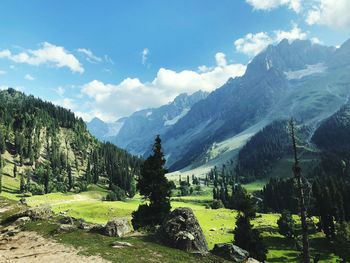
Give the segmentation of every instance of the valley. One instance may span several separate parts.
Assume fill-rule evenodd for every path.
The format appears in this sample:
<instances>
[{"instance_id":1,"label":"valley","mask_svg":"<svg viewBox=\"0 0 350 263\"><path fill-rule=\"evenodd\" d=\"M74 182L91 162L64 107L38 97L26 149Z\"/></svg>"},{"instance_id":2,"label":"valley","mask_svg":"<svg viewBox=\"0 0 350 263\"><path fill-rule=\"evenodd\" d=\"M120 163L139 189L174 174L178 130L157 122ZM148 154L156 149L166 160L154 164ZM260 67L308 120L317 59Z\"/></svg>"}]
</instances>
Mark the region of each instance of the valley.
<instances>
[{"instance_id":1,"label":"valley","mask_svg":"<svg viewBox=\"0 0 350 263\"><path fill-rule=\"evenodd\" d=\"M50 206L57 215L62 214L76 218L82 218L88 222L93 223L104 224L112 218L131 218L131 214L141 202L139 195L127 201L106 202L101 200L107 191L103 186L92 186L87 191L80 194L68 193L54 193L40 196L26 197L26 203L31 206ZM216 210L206 208L205 203L212 201L211 188L202 195L177 198L171 203L173 210L177 207L188 207L192 208L203 230L210 248L219 243L232 242L233 238L232 232L235 226L236 217L238 212L224 208ZM111 249L109 243L119 239L108 238L97 235L78 233L59 234L52 237L60 243L78 246L84 255L94 255L98 254L107 260L117 260L115 262L133 262L134 253L127 256L128 251L134 251L133 247L117 250ZM298 262L298 254L292 241L278 234L276 225L279 214L261 214L253 221L254 225L263 230L263 234L269 247L268 262ZM186 253L167 248L151 241L144 241L142 237L135 236L120 239L141 248L140 255L145 259L141 262L197 262L195 257L186 254ZM320 262L336 262L337 257L329 249L329 245L321 235L317 234L311 237L311 246L322 254ZM33 222L24 228L35 231L44 236L51 237L50 232L56 225L46 225L47 223ZM19 181L5 176L4 186L14 192L18 191ZM259 191L265 182L255 182L245 186L250 192ZM19 200L17 193L9 193L5 196L11 200ZM159 254L159 258L154 258L153 253ZM209 260L201 262L218 262ZM149 261L145 258L150 254ZM1 199L2 204L6 199ZM124 259L119 261L120 256ZM81 240L83 236L85 241Z\"/></svg>"}]
</instances>

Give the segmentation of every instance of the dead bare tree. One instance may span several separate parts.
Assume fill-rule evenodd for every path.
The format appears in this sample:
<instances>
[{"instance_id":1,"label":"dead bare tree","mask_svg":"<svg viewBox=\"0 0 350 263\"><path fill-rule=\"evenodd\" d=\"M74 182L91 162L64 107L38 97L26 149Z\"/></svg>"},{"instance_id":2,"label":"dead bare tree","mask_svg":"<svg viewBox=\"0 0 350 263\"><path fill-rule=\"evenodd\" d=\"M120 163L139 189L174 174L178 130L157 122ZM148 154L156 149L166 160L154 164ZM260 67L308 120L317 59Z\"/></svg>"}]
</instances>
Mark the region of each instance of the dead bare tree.
<instances>
[{"instance_id":1,"label":"dead bare tree","mask_svg":"<svg viewBox=\"0 0 350 263\"><path fill-rule=\"evenodd\" d=\"M301 174L302 170L300 166L297 151L296 137L295 130L295 124L293 120L294 119L291 119L289 124L291 133L293 150L294 154L294 162L293 169L294 177L297 183L297 187L300 213L302 229L302 245L303 243L302 254L303 262L306 263L310 263L309 244L308 234L307 217L307 213L306 209L304 191L304 187Z\"/></svg>"}]
</instances>

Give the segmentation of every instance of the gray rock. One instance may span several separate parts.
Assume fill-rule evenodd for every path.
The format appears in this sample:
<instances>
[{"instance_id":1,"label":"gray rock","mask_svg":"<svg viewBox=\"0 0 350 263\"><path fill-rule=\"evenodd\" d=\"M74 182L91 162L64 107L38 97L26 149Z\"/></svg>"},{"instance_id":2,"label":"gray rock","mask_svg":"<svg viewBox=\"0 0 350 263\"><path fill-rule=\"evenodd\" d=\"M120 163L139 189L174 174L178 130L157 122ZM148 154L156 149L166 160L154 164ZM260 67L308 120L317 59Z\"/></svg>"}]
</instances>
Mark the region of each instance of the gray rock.
<instances>
[{"instance_id":1,"label":"gray rock","mask_svg":"<svg viewBox=\"0 0 350 263\"><path fill-rule=\"evenodd\" d=\"M133 247L133 245L127 242L117 241L113 243L112 246L114 248L118 248L116 249L128 247Z\"/></svg>"},{"instance_id":2,"label":"gray rock","mask_svg":"<svg viewBox=\"0 0 350 263\"><path fill-rule=\"evenodd\" d=\"M15 226L21 226L31 221L31 218L26 216L27 217L21 217L16 220L12 225Z\"/></svg>"},{"instance_id":3,"label":"gray rock","mask_svg":"<svg viewBox=\"0 0 350 263\"><path fill-rule=\"evenodd\" d=\"M132 231L131 228L129 221L127 218L114 218L107 223L104 229L104 234L108 236L115 237L122 237L131 232Z\"/></svg>"},{"instance_id":4,"label":"gray rock","mask_svg":"<svg viewBox=\"0 0 350 263\"><path fill-rule=\"evenodd\" d=\"M208 253L208 246L205 237L197 219L196 218L191 208L178 208L171 212L164 222L159 232L160 236L164 243L172 247L187 251L194 252Z\"/></svg>"},{"instance_id":5,"label":"gray rock","mask_svg":"<svg viewBox=\"0 0 350 263\"><path fill-rule=\"evenodd\" d=\"M247 261L249 256L249 252L241 248L230 243L227 243L223 244L215 244L214 248L211 252L215 255L223 258L230 261L237 262L245 262Z\"/></svg>"},{"instance_id":6,"label":"gray rock","mask_svg":"<svg viewBox=\"0 0 350 263\"><path fill-rule=\"evenodd\" d=\"M49 206L41 206L37 207L34 207L26 209L14 214L5 220L4 223L10 223L15 221L19 218L24 217L30 217L30 219L35 220L44 220L48 219L53 216L54 213L53 212L50 208Z\"/></svg>"},{"instance_id":7,"label":"gray rock","mask_svg":"<svg viewBox=\"0 0 350 263\"><path fill-rule=\"evenodd\" d=\"M78 228L74 225L70 224L61 224L58 229L57 232L61 233L64 232L72 232L76 230Z\"/></svg>"},{"instance_id":8,"label":"gray rock","mask_svg":"<svg viewBox=\"0 0 350 263\"><path fill-rule=\"evenodd\" d=\"M248 258L248 260L244 263L259 263L261 262L253 258Z\"/></svg>"},{"instance_id":9,"label":"gray rock","mask_svg":"<svg viewBox=\"0 0 350 263\"><path fill-rule=\"evenodd\" d=\"M73 218L68 216L65 216L58 221L62 224L69 224L73 225L74 224L74 220Z\"/></svg>"},{"instance_id":10,"label":"gray rock","mask_svg":"<svg viewBox=\"0 0 350 263\"><path fill-rule=\"evenodd\" d=\"M31 219L36 220L40 220L49 219L53 214L53 212L50 207L46 206L38 206L40 207L29 208L27 211L26 215L30 217Z\"/></svg>"},{"instance_id":11,"label":"gray rock","mask_svg":"<svg viewBox=\"0 0 350 263\"><path fill-rule=\"evenodd\" d=\"M90 232L98 233L99 234L104 234L105 226L100 224L94 224L88 227L90 227ZM85 224L84 227L87 227ZM80 226L79 228L81 228Z\"/></svg>"}]
</instances>

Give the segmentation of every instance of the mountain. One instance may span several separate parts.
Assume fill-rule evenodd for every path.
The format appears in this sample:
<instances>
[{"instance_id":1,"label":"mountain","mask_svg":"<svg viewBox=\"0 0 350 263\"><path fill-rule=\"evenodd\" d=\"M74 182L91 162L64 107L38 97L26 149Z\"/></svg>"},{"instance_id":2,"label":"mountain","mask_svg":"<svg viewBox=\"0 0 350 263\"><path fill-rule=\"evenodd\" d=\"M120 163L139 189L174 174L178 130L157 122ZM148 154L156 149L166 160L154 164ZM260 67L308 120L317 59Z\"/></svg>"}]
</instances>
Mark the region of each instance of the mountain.
<instances>
[{"instance_id":1,"label":"mountain","mask_svg":"<svg viewBox=\"0 0 350 263\"><path fill-rule=\"evenodd\" d=\"M135 193L135 185L134 176L139 174L139 168L142 160L109 143L101 143L89 133L83 120L77 117L70 111L39 99L11 89L0 91L0 158L4 162L4 171L16 171L21 179L21 192L29 192L35 194L40 194L52 192L82 191L86 190L88 184L93 183L108 184L110 189L119 187L123 193L132 197ZM26 184L22 185L25 177Z\"/></svg>"},{"instance_id":2,"label":"mountain","mask_svg":"<svg viewBox=\"0 0 350 263\"><path fill-rule=\"evenodd\" d=\"M350 103L348 103L341 108L341 109L331 116L323 121L312 136L312 141L322 150L329 152L335 152L339 153L344 156L347 155L350 149Z\"/></svg>"},{"instance_id":3,"label":"mountain","mask_svg":"<svg viewBox=\"0 0 350 263\"><path fill-rule=\"evenodd\" d=\"M232 143L243 145L247 139L273 120L292 116L309 123L314 123L335 111L345 102L344 95L348 93L347 89L343 86L337 85L340 76L334 77L334 73L345 74L344 68L333 72L327 68L327 64L337 51L332 47L327 47L313 44L309 41L296 40L290 44L286 39L275 46L271 45L253 59L249 65L244 76L230 80L222 87L214 91L205 99L193 106L190 112L175 125L164 137L165 148L170 152L168 164L172 170L178 170L189 165L196 166L204 164L210 159L217 158L228 151L237 153L237 147L233 147ZM235 135L243 137L241 142L234 140ZM219 145L219 150L214 149ZM233 156L229 154L228 158Z\"/></svg>"},{"instance_id":4,"label":"mountain","mask_svg":"<svg viewBox=\"0 0 350 263\"><path fill-rule=\"evenodd\" d=\"M294 118L313 129L317 127L321 121L337 111L347 100L349 93L350 79L349 70L350 60L348 54L350 47L349 41L345 43L338 49L315 44L305 40L297 40L291 43L284 39L277 45L271 45L255 57L248 66L244 76L229 80L226 84L213 92L205 99L199 102L163 136L164 146L168 153L167 163L171 170L190 169L210 163L214 164L221 163L236 156L240 148L256 133L274 120Z\"/></svg>"},{"instance_id":5,"label":"mountain","mask_svg":"<svg viewBox=\"0 0 350 263\"><path fill-rule=\"evenodd\" d=\"M125 118L122 118L112 123L107 123L100 119L96 117L91 120L91 121L87 123L87 127L90 132L97 138L102 141L109 141L113 140L114 136L118 134L124 123Z\"/></svg>"},{"instance_id":6,"label":"mountain","mask_svg":"<svg viewBox=\"0 0 350 263\"><path fill-rule=\"evenodd\" d=\"M162 137L168 168L172 171L180 170L188 173L208 171L213 166L222 164L237 157L241 149L253 136L275 120L286 120L293 117L309 132L306 141L310 141L313 133L323 121L340 109L348 101L350 81L349 69L350 65L350 40L338 48L314 44L307 40L296 40L292 42L283 40L276 45L270 45L253 59L248 65L246 72L243 76L228 80L223 86L218 88L210 94L196 93L191 96L182 94L171 103L156 109L148 109L136 112L127 118L123 119L120 129L114 137L109 137L110 141L134 154L145 155L155 135L159 133ZM99 123L101 128L97 131L106 134L106 127Z\"/></svg>"},{"instance_id":7,"label":"mountain","mask_svg":"<svg viewBox=\"0 0 350 263\"><path fill-rule=\"evenodd\" d=\"M199 90L191 95L183 94L178 95L171 103L162 106L158 108L142 110L134 113L130 116L119 120L115 123L105 123L98 119L93 119L88 125L89 130L98 138L110 141L136 155L142 155L147 154L150 149L156 135L158 134L162 135L165 133L190 111L191 107L198 102L206 98L208 93Z\"/></svg>"}]
</instances>

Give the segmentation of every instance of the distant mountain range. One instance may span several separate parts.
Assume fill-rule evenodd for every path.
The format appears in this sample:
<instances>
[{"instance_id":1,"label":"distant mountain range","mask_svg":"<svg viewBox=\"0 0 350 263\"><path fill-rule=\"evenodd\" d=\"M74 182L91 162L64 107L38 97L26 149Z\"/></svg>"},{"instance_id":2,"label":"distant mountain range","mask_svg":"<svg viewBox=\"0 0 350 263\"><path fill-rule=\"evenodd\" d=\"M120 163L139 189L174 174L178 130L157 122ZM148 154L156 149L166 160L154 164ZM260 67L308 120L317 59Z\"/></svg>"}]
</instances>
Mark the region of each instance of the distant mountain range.
<instances>
[{"instance_id":1,"label":"distant mountain range","mask_svg":"<svg viewBox=\"0 0 350 263\"><path fill-rule=\"evenodd\" d=\"M135 154L146 155L155 134L161 134L167 159L167 164L170 170L191 169L202 166L210 166L222 163L233 158L244 144L261 129L275 120L293 117L308 127L312 131L316 129L322 121L338 111L348 100L350 89L350 40L346 42L339 48L323 46L306 40L297 40L291 43L284 39L277 45L270 45L249 63L245 75L234 79L229 79L226 84L209 94L201 92L196 93L191 96L181 95L173 102L160 108L140 111L113 124L105 124L100 121L94 120L88 124L89 130L99 138L109 140ZM100 125L101 129L94 129ZM113 137L113 128L116 132Z\"/></svg>"},{"instance_id":2,"label":"distant mountain range","mask_svg":"<svg viewBox=\"0 0 350 263\"><path fill-rule=\"evenodd\" d=\"M180 94L170 103L157 108L141 110L134 113L128 117L122 118L113 123L106 123L96 117L88 123L87 126L91 133L95 135L98 139L112 142L121 147L136 155L146 155L150 150L153 143L154 139L157 134L163 135L168 131L182 118L189 112L193 105L207 97L209 93L201 91L197 91L191 95L185 94Z\"/></svg>"}]
</instances>

